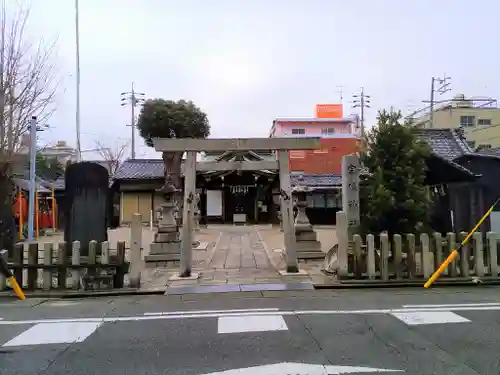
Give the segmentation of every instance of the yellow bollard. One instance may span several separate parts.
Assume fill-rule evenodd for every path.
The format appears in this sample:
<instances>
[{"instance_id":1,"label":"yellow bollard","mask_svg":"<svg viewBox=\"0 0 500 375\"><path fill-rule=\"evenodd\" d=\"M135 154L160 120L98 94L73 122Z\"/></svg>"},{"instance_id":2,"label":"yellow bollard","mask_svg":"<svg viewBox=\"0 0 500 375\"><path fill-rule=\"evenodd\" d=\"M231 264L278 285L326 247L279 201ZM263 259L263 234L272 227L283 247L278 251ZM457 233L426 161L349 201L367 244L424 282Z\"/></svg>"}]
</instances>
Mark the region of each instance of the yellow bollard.
<instances>
[{"instance_id":1,"label":"yellow bollard","mask_svg":"<svg viewBox=\"0 0 500 375\"><path fill-rule=\"evenodd\" d=\"M0 273L4 275L5 277L9 282L13 289L15 293L21 300L25 300L26 298L22 290L17 281L13 275L8 268L8 266L6 256L7 251L4 251L0 252Z\"/></svg>"},{"instance_id":2,"label":"yellow bollard","mask_svg":"<svg viewBox=\"0 0 500 375\"><path fill-rule=\"evenodd\" d=\"M439 277L444 271L449 264L455 259L458 254L459 250L466 244L467 244L472 235L473 235L484 221L490 214L498 202L500 202L500 197L495 202L483 216L478 222L474 228L470 231L466 237L461 243L459 247L451 252L447 258L439 267L429 278L424 285L424 288L429 288Z\"/></svg>"}]
</instances>

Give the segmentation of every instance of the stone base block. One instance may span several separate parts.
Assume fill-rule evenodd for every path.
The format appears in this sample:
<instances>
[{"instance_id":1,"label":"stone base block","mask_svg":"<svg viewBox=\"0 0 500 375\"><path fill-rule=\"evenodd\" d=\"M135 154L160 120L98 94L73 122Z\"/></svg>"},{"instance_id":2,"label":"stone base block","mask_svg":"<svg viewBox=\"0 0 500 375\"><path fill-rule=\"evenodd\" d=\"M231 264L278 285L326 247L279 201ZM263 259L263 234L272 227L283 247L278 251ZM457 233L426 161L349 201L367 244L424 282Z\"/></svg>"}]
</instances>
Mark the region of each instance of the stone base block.
<instances>
[{"instance_id":1,"label":"stone base block","mask_svg":"<svg viewBox=\"0 0 500 375\"><path fill-rule=\"evenodd\" d=\"M298 272L288 272L285 270L280 270L279 273L282 276L307 276L308 274L305 270L299 269Z\"/></svg>"},{"instance_id":2,"label":"stone base block","mask_svg":"<svg viewBox=\"0 0 500 375\"><path fill-rule=\"evenodd\" d=\"M178 274L176 274L170 277L169 280L170 281L176 281L193 280L197 280L200 276L200 274L192 272L190 276L184 277L182 277Z\"/></svg>"},{"instance_id":3,"label":"stone base block","mask_svg":"<svg viewBox=\"0 0 500 375\"><path fill-rule=\"evenodd\" d=\"M304 251L321 251L321 243L318 241L296 241L296 246L297 252Z\"/></svg>"},{"instance_id":4,"label":"stone base block","mask_svg":"<svg viewBox=\"0 0 500 375\"><path fill-rule=\"evenodd\" d=\"M178 254L152 254L145 256L145 261L146 263L153 262L159 262L176 261L180 261L180 257L181 257L180 253Z\"/></svg>"},{"instance_id":5,"label":"stone base block","mask_svg":"<svg viewBox=\"0 0 500 375\"><path fill-rule=\"evenodd\" d=\"M149 269L156 268L178 268L180 264L180 260L173 260L165 261L167 260L158 261L150 260L149 262L145 261L145 267Z\"/></svg>"},{"instance_id":6,"label":"stone base block","mask_svg":"<svg viewBox=\"0 0 500 375\"><path fill-rule=\"evenodd\" d=\"M161 225L161 222L158 227L158 233L173 233L178 232L178 227L175 225Z\"/></svg>"},{"instance_id":7,"label":"stone base block","mask_svg":"<svg viewBox=\"0 0 500 375\"><path fill-rule=\"evenodd\" d=\"M317 241L317 233L313 231L308 231L306 232L300 232L296 233L296 240L297 242L304 241Z\"/></svg>"},{"instance_id":8,"label":"stone base block","mask_svg":"<svg viewBox=\"0 0 500 375\"><path fill-rule=\"evenodd\" d=\"M180 254L181 252L181 241L176 241L174 242L166 242L162 243L158 242L154 242L150 244L150 250L149 254L151 255L160 254L176 254L176 253Z\"/></svg>"},{"instance_id":9,"label":"stone base block","mask_svg":"<svg viewBox=\"0 0 500 375\"><path fill-rule=\"evenodd\" d=\"M325 254L321 252L313 251L315 252L309 252L306 251L302 252L298 252L297 257L298 259L305 260L321 260L325 259Z\"/></svg>"},{"instance_id":10,"label":"stone base block","mask_svg":"<svg viewBox=\"0 0 500 375\"><path fill-rule=\"evenodd\" d=\"M177 232L166 233L162 232L158 232L157 234L156 232L154 239L155 243L165 243L177 241L179 240L179 233Z\"/></svg>"},{"instance_id":11,"label":"stone base block","mask_svg":"<svg viewBox=\"0 0 500 375\"><path fill-rule=\"evenodd\" d=\"M209 244L206 242L199 242L197 246L193 246L193 250L207 250Z\"/></svg>"},{"instance_id":12,"label":"stone base block","mask_svg":"<svg viewBox=\"0 0 500 375\"><path fill-rule=\"evenodd\" d=\"M318 241L296 241L297 259L324 259L325 255L321 249L321 243Z\"/></svg>"},{"instance_id":13,"label":"stone base block","mask_svg":"<svg viewBox=\"0 0 500 375\"><path fill-rule=\"evenodd\" d=\"M296 234L304 232L313 232L313 228L311 224L294 223L294 229Z\"/></svg>"}]
</instances>

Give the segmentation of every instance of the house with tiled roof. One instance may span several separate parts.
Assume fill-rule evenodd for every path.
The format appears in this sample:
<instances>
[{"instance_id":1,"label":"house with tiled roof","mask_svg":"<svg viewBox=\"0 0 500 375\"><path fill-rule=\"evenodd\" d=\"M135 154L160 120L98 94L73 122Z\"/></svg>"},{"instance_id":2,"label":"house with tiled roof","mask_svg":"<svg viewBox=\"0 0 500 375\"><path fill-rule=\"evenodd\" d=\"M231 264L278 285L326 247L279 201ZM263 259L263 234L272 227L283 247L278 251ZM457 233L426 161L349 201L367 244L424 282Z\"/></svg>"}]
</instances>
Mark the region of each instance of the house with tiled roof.
<instances>
[{"instance_id":1,"label":"house with tiled roof","mask_svg":"<svg viewBox=\"0 0 500 375\"><path fill-rule=\"evenodd\" d=\"M500 197L500 148L491 148L465 153L453 160L469 170L477 176L476 180L470 183L458 184L453 187L454 205L456 211L462 212L461 218L457 219L461 227L467 226L472 227L482 216ZM482 232L490 231L500 232L500 204L497 204L482 226Z\"/></svg>"},{"instance_id":2,"label":"house with tiled roof","mask_svg":"<svg viewBox=\"0 0 500 375\"><path fill-rule=\"evenodd\" d=\"M277 220L277 207L276 203L279 192L276 169L257 171L197 171L196 187L200 197L199 205L202 217L206 220L218 222L232 222L234 213L245 214L249 222L266 222L271 223ZM144 221L148 221L152 212L156 212L165 201L163 194L157 191L164 183L164 165L161 159L133 159L124 161L115 173L113 188L120 196L120 223L129 223L133 214L137 212L141 214ZM247 151L243 152L228 151L223 153L200 153L198 160L202 162L256 161L275 160L275 155L271 153Z\"/></svg>"}]
</instances>

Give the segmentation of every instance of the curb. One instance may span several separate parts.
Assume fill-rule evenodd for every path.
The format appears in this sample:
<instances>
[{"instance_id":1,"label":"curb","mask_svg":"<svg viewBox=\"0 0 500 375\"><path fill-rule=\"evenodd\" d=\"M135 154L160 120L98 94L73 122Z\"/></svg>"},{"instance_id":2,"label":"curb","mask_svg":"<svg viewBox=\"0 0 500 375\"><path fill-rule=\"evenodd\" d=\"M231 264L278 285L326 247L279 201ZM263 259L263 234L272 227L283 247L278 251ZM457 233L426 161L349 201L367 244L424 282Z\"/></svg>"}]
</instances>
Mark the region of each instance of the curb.
<instances>
[{"instance_id":1,"label":"curb","mask_svg":"<svg viewBox=\"0 0 500 375\"><path fill-rule=\"evenodd\" d=\"M416 280L414 281L363 281L357 281L359 282L351 281L341 281L336 283L326 284L313 284L314 288L319 290L322 289L374 289L419 288L424 289L423 285L425 281ZM471 278L470 280L448 280L436 281L430 289L434 289L437 287L469 287L500 286L500 280L483 280L480 284L473 282Z\"/></svg>"},{"instance_id":2,"label":"curb","mask_svg":"<svg viewBox=\"0 0 500 375\"><path fill-rule=\"evenodd\" d=\"M118 289L120 290L100 291L90 291L60 292L56 291L52 292L25 292L26 298L54 298L67 299L97 297L131 296L136 295L165 295L165 289L139 290L141 289ZM13 293L0 293L0 300L5 299L18 299Z\"/></svg>"}]
</instances>

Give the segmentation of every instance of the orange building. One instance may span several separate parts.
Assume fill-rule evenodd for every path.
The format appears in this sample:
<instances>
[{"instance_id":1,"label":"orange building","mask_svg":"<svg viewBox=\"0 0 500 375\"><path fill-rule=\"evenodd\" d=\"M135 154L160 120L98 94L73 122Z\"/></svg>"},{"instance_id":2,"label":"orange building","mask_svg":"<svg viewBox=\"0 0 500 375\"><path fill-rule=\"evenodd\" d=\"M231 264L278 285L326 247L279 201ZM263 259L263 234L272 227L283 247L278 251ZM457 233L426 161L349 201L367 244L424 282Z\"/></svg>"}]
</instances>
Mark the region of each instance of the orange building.
<instances>
[{"instance_id":1,"label":"orange building","mask_svg":"<svg viewBox=\"0 0 500 375\"><path fill-rule=\"evenodd\" d=\"M360 139L357 133L357 118L322 118L302 119L298 118L290 119L278 119L274 120L270 133L270 137L320 137L321 148L316 150L304 150L290 151L290 168L292 172L301 172L305 174L320 174L341 175L341 162L344 155L352 154L357 152Z\"/></svg>"}]
</instances>

